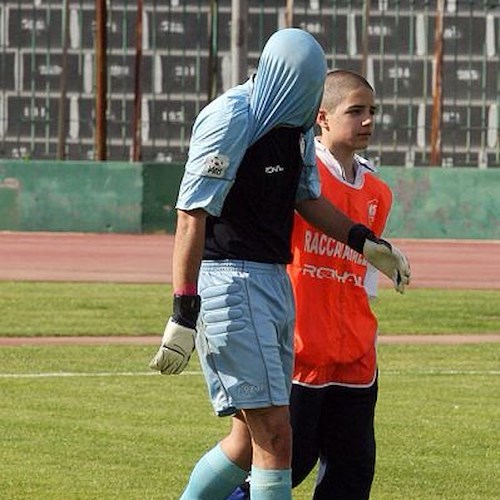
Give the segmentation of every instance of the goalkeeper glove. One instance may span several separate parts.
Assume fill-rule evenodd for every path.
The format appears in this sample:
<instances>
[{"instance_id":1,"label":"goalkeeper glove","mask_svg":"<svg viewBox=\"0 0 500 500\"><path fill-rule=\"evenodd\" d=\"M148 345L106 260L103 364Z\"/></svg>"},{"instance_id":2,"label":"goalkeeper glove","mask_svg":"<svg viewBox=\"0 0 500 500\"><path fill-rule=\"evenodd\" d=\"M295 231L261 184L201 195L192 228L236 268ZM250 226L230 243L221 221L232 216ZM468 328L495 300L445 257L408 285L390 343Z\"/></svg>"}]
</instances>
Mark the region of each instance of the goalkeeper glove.
<instances>
[{"instance_id":1,"label":"goalkeeper glove","mask_svg":"<svg viewBox=\"0 0 500 500\"><path fill-rule=\"evenodd\" d=\"M161 344L158 351L149 364L151 368L159 371L163 374L179 374L184 370L188 363L195 346L194 340L196 332L195 327L200 308L200 297L197 295L190 296L186 295L174 295L173 308L173 315L169 319L165 328Z\"/></svg>"},{"instance_id":2,"label":"goalkeeper glove","mask_svg":"<svg viewBox=\"0 0 500 500\"><path fill-rule=\"evenodd\" d=\"M399 249L383 239L377 238L373 232L365 226L361 224L355 224L349 232L348 243L350 247L363 254L367 261L388 277L393 283L396 290L400 293L404 293L405 286L409 284L411 274L409 262L404 254Z\"/></svg>"}]
</instances>

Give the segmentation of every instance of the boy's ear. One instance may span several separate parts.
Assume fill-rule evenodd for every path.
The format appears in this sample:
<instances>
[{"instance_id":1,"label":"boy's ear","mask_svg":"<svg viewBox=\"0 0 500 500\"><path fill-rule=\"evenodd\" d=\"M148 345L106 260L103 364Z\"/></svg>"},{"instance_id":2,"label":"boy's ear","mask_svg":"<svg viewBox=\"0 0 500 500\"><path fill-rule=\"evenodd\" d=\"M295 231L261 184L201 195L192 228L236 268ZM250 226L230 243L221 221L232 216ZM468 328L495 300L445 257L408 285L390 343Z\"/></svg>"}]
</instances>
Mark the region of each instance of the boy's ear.
<instances>
[{"instance_id":1,"label":"boy's ear","mask_svg":"<svg viewBox=\"0 0 500 500\"><path fill-rule=\"evenodd\" d=\"M327 112L324 108L320 108L317 115L316 120L316 122L319 127L328 129L329 125L328 124L327 116Z\"/></svg>"}]
</instances>

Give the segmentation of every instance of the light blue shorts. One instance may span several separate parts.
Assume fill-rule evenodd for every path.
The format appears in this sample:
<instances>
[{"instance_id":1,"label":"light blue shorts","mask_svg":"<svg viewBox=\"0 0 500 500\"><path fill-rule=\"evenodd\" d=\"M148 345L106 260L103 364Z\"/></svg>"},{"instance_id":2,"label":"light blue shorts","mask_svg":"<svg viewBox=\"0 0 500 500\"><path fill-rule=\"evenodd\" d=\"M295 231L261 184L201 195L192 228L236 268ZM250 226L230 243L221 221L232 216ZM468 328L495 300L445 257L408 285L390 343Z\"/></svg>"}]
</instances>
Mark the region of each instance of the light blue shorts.
<instances>
[{"instance_id":1,"label":"light blue shorts","mask_svg":"<svg viewBox=\"0 0 500 500\"><path fill-rule=\"evenodd\" d=\"M249 409L283 405L288 405L293 367L293 331L295 316L293 294L285 266L244 261L225 260L221 261L202 261L198 285L201 298L201 311L198 323L196 345L214 409L219 416L234 414L238 409Z\"/></svg>"}]
</instances>

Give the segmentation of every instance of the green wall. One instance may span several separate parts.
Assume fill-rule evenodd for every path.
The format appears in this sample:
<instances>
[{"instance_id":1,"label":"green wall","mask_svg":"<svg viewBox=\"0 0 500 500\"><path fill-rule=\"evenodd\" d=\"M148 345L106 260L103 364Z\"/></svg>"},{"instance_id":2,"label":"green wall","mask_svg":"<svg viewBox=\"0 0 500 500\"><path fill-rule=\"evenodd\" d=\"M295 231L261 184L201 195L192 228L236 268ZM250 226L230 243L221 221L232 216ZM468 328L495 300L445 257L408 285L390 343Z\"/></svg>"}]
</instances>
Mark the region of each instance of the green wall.
<instances>
[{"instance_id":1,"label":"green wall","mask_svg":"<svg viewBox=\"0 0 500 500\"><path fill-rule=\"evenodd\" d=\"M39 231L116 232L138 233L143 232L174 232L176 219L175 206L179 184L183 173L183 165L170 164L106 162L0 161L0 230ZM455 168L451 169L423 167L409 169L400 167L381 167L380 175L394 191L394 202L386 233L388 237L409 238L437 238L500 239L500 169L494 168L483 170L468 168Z\"/></svg>"},{"instance_id":2,"label":"green wall","mask_svg":"<svg viewBox=\"0 0 500 500\"><path fill-rule=\"evenodd\" d=\"M381 167L379 176L391 186L394 195L393 208L388 224L386 235L391 237L469 239L500 239L500 169L479 170L475 168L436 168L428 167L407 169L399 167Z\"/></svg>"},{"instance_id":3,"label":"green wall","mask_svg":"<svg viewBox=\"0 0 500 500\"><path fill-rule=\"evenodd\" d=\"M0 165L0 230L41 231L121 232L142 232L142 169L140 164L123 163L67 162L31 161L2 161Z\"/></svg>"},{"instance_id":4,"label":"green wall","mask_svg":"<svg viewBox=\"0 0 500 500\"><path fill-rule=\"evenodd\" d=\"M143 205L142 224L144 232L166 231L172 234L175 230L176 217L175 204L177 198L178 190L184 169L184 165L174 164L143 164Z\"/></svg>"}]
</instances>

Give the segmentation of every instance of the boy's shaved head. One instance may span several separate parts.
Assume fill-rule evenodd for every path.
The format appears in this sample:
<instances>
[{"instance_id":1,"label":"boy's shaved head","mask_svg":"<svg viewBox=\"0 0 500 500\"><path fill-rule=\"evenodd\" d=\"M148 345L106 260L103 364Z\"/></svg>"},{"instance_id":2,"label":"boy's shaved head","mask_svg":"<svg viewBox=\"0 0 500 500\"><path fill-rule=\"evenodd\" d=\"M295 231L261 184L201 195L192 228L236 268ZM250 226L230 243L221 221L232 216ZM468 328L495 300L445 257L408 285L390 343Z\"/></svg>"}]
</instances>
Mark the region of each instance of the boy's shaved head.
<instances>
[{"instance_id":1,"label":"boy's shaved head","mask_svg":"<svg viewBox=\"0 0 500 500\"><path fill-rule=\"evenodd\" d=\"M363 76L353 71L340 69L338 70L329 70L326 76L323 97L320 107L332 112L344 97L350 92L361 87L365 87L374 92L373 88Z\"/></svg>"}]
</instances>

